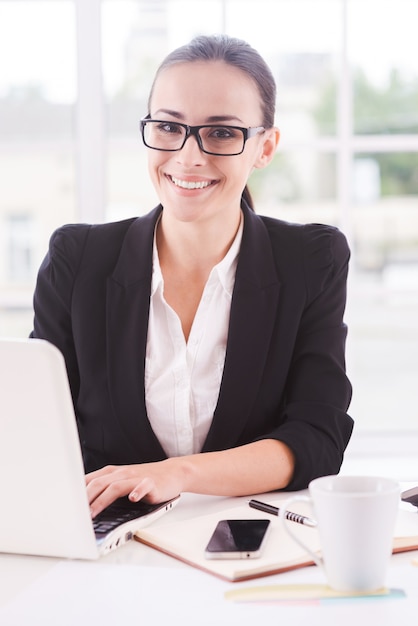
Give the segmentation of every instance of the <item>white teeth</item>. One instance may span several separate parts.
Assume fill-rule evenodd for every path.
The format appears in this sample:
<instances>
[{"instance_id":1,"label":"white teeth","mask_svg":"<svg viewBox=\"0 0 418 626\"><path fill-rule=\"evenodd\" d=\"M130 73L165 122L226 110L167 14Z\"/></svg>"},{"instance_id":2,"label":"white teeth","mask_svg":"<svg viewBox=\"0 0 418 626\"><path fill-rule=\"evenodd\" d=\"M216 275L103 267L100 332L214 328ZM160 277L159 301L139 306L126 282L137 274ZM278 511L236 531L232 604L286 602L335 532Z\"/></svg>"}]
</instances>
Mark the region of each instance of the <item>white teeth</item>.
<instances>
[{"instance_id":1,"label":"white teeth","mask_svg":"<svg viewBox=\"0 0 418 626\"><path fill-rule=\"evenodd\" d=\"M185 189L201 189L206 187L212 184L208 181L186 181L171 177L172 182L177 186L178 186Z\"/></svg>"}]
</instances>

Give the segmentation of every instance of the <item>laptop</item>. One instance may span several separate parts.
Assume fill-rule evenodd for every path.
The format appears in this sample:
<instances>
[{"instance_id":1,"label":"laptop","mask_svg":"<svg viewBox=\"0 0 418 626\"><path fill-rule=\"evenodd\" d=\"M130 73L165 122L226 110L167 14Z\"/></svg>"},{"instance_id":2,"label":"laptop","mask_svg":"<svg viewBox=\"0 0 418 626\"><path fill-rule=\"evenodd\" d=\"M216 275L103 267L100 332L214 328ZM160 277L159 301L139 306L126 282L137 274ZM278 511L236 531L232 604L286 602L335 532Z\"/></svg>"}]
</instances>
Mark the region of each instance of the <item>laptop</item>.
<instances>
[{"instance_id":1,"label":"laptop","mask_svg":"<svg viewBox=\"0 0 418 626\"><path fill-rule=\"evenodd\" d=\"M48 341L37 339L0 339L0 552L20 554L83 559L96 559L129 541L137 531L171 510L178 501L179 497L157 505L150 505L144 502L132 503L126 497L118 500L95 519L91 519L85 484L82 456L75 416L64 359L60 351Z\"/></svg>"}]
</instances>

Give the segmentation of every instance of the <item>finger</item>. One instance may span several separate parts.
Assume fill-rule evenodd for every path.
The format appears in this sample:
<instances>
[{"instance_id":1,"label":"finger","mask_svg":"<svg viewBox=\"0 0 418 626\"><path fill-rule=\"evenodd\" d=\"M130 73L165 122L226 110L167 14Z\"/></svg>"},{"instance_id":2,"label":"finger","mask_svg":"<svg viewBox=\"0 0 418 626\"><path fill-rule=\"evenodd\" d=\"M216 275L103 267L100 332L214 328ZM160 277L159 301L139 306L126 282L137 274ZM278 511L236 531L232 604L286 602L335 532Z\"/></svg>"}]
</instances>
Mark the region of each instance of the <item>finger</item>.
<instances>
[{"instance_id":1,"label":"finger","mask_svg":"<svg viewBox=\"0 0 418 626\"><path fill-rule=\"evenodd\" d=\"M96 470L85 475L85 480L87 485L93 480L100 477L108 475L113 473L119 469L119 466L109 465L103 467L98 470Z\"/></svg>"},{"instance_id":2,"label":"finger","mask_svg":"<svg viewBox=\"0 0 418 626\"><path fill-rule=\"evenodd\" d=\"M146 499L146 501L152 503L157 501L156 486L154 480L148 477L144 477L139 483L138 482L128 496L132 502L137 502L142 499Z\"/></svg>"},{"instance_id":3,"label":"finger","mask_svg":"<svg viewBox=\"0 0 418 626\"><path fill-rule=\"evenodd\" d=\"M124 477L117 478L113 475L106 475L102 476L96 477L90 480L86 487L88 498L90 503L93 501L102 493L112 485L115 485L122 480Z\"/></svg>"},{"instance_id":4,"label":"finger","mask_svg":"<svg viewBox=\"0 0 418 626\"><path fill-rule=\"evenodd\" d=\"M88 493L91 514L93 518L104 509L116 500L121 497L128 495L131 491L134 483L131 478L110 483L102 489L95 489L93 493L92 492Z\"/></svg>"}]
</instances>

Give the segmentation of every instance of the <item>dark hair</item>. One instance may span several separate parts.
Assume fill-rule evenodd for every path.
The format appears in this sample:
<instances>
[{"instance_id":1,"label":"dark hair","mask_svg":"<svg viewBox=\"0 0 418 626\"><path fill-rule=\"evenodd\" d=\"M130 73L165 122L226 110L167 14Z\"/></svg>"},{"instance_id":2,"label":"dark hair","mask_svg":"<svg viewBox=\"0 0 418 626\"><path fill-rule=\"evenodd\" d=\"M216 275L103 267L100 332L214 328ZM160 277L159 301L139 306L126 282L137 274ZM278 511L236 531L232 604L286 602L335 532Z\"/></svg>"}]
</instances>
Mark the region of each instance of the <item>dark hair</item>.
<instances>
[{"instance_id":1,"label":"dark hair","mask_svg":"<svg viewBox=\"0 0 418 626\"><path fill-rule=\"evenodd\" d=\"M219 60L239 69L250 77L255 84L259 92L263 117L261 124L267 129L274 126L276 93L276 86L274 78L270 69L260 54L245 41L225 35L215 35L211 36L197 36L191 42L172 51L161 63L156 73L148 101L149 113L150 105L155 83L160 73L166 68L178 63L201 61L212 61ZM243 191L242 198L253 208L252 197L246 185Z\"/></svg>"}]
</instances>

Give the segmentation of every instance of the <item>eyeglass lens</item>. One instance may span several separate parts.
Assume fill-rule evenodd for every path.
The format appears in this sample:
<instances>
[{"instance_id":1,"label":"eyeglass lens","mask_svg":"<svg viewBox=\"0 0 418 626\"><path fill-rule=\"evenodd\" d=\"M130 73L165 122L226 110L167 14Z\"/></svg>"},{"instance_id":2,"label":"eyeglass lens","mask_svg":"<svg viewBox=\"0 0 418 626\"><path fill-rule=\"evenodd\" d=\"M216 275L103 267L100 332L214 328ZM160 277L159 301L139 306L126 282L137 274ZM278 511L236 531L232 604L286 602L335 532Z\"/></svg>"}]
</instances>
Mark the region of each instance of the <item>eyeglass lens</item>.
<instances>
[{"instance_id":1,"label":"eyeglass lens","mask_svg":"<svg viewBox=\"0 0 418 626\"><path fill-rule=\"evenodd\" d=\"M245 141L244 133L241 129L228 126L203 126L197 130L203 150L212 153L223 155L233 155L242 152ZM144 138L147 145L152 148L171 151L178 150L182 148L186 139L187 131L185 127L180 124L155 121L146 121L144 128Z\"/></svg>"}]
</instances>

